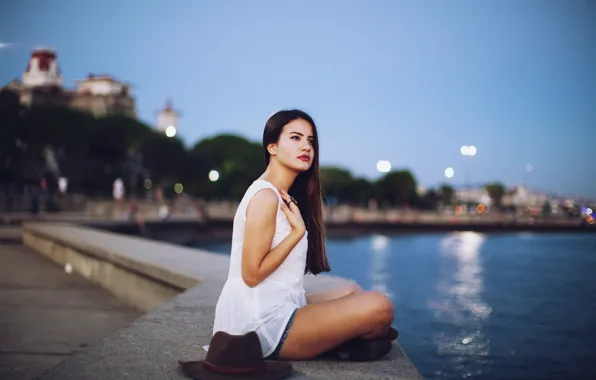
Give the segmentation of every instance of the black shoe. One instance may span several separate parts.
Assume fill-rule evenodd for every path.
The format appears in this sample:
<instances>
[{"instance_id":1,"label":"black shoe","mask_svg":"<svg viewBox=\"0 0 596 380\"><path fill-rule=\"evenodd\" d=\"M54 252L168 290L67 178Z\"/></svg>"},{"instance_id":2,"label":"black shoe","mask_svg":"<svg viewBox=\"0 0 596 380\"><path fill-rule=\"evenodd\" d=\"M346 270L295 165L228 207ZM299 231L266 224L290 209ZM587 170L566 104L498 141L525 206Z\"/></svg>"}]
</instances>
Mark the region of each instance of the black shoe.
<instances>
[{"instance_id":1,"label":"black shoe","mask_svg":"<svg viewBox=\"0 0 596 380\"><path fill-rule=\"evenodd\" d=\"M386 336L386 337L389 341L393 341L397 339L399 334L398 330L392 326L391 326Z\"/></svg>"},{"instance_id":2,"label":"black shoe","mask_svg":"<svg viewBox=\"0 0 596 380\"><path fill-rule=\"evenodd\" d=\"M391 342L384 335L384 337L367 340L356 338L342 344L333 350L333 356L341 360L350 361L373 361L381 358L391 351L392 346Z\"/></svg>"}]
</instances>

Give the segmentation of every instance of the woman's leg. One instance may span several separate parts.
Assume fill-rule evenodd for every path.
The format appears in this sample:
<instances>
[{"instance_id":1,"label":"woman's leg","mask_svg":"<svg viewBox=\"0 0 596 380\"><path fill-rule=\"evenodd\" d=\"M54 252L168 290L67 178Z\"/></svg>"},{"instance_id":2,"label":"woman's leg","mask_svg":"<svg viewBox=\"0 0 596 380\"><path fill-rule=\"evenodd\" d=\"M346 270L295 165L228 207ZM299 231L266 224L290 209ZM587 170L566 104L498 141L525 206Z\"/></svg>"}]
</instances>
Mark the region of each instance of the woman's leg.
<instances>
[{"instance_id":1,"label":"woman's leg","mask_svg":"<svg viewBox=\"0 0 596 380\"><path fill-rule=\"evenodd\" d=\"M319 303L308 304L297 311L288 335L280 353L280 358L287 360L305 360L314 358L328 351L353 338L373 339L387 334L394 315L393 305L390 300L380 292L371 291L369 292L362 292Z\"/></svg>"},{"instance_id":2,"label":"woman's leg","mask_svg":"<svg viewBox=\"0 0 596 380\"><path fill-rule=\"evenodd\" d=\"M363 291L359 285L354 282L349 282L344 284L324 290L312 292L306 294L306 300L307 304L311 304L324 302L336 299L347 296L353 294L359 293Z\"/></svg>"},{"instance_id":3,"label":"woman's leg","mask_svg":"<svg viewBox=\"0 0 596 380\"><path fill-rule=\"evenodd\" d=\"M350 295L360 293L365 291L356 283L354 282L349 282L344 284L324 290L312 292L306 294L306 298L307 304L319 303L328 301L336 299ZM393 341L397 338L398 334L397 329L393 328L388 334L388 338Z\"/></svg>"}]
</instances>

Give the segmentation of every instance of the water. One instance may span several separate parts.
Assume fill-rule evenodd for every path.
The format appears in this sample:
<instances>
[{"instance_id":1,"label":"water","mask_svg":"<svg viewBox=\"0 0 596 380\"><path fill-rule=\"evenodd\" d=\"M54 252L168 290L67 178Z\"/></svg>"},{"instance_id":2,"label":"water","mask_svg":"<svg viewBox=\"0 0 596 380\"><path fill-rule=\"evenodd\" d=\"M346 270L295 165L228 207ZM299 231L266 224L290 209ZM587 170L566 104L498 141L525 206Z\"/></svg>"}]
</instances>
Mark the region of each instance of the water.
<instances>
[{"instance_id":1,"label":"water","mask_svg":"<svg viewBox=\"0 0 596 380\"><path fill-rule=\"evenodd\" d=\"M471 232L386 236L377 235L328 241L328 253L334 274L354 279L364 288L383 291L393 300L396 307L395 324L400 331L400 343L421 374L427 379L457 379L461 378L484 379L574 379L595 378L596 336L596 235L578 234L482 234ZM211 244L200 247L228 254L229 244Z\"/></svg>"}]
</instances>

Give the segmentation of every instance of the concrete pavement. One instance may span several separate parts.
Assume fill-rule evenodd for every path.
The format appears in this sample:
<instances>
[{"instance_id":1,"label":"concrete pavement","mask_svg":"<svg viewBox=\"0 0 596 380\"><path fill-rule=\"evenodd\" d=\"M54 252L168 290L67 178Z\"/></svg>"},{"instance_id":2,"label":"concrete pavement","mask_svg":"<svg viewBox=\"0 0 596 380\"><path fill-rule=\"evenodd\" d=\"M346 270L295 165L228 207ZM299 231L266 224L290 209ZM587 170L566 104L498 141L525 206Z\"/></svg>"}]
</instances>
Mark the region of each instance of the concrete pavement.
<instances>
[{"instance_id":1,"label":"concrete pavement","mask_svg":"<svg viewBox=\"0 0 596 380\"><path fill-rule=\"evenodd\" d=\"M107 288L121 299L144 308L149 312L131 324L79 354L70 357L42 375L39 380L112 379L121 378L141 380L151 378L179 380L185 379L178 369L178 360L203 359L206 353L201 347L210 343L215 306L229 268L229 256L132 236L127 236L76 225L42 223L24 225L24 243L60 264L71 263L74 271ZM422 378L398 344L384 359L372 362L346 362L327 359L292 362L295 372L291 379L385 379L389 380ZM305 288L307 292L345 283L346 279L326 274L305 277ZM160 304L154 308L157 298L147 299L163 290ZM166 300L170 288L182 291Z\"/></svg>"},{"instance_id":2,"label":"concrete pavement","mask_svg":"<svg viewBox=\"0 0 596 380\"><path fill-rule=\"evenodd\" d=\"M23 380L35 377L75 353L85 349L133 322L140 316L141 312L126 306L113 295L76 274L69 274L61 267L40 255L18 244L0 244L0 379ZM10 231L3 229L4 236L13 236L21 231Z\"/></svg>"},{"instance_id":3,"label":"concrete pavement","mask_svg":"<svg viewBox=\"0 0 596 380\"><path fill-rule=\"evenodd\" d=\"M7 243L19 243L22 238L22 231L20 227L0 227L0 244Z\"/></svg>"}]
</instances>

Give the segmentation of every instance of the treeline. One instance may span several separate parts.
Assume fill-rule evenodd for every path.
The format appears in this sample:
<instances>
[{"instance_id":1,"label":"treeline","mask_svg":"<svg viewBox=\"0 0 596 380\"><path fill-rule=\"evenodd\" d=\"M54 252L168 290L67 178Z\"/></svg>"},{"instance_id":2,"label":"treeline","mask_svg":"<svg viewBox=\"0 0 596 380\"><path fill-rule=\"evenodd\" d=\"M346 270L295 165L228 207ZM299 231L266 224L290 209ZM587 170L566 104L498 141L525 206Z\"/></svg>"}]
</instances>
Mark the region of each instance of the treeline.
<instances>
[{"instance_id":1,"label":"treeline","mask_svg":"<svg viewBox=\"0 0 596 380\"><path fill-rule=\"evenodd\" d=\"M96 196L111 196L113 180L121 177L126 185L128 195L143 197L146 191L147 179L151 181L152 187L161 186L166 196L172 196L175 183L181 183L186 194L207 199L225 199L238 200L252 181L264 171L264 159L261 145L238 136L224 134L201 140L187 149L177 137L169 138L137 120L120 116L109 116L96 118L89 114L70 109L39 105L28 107L21 106L17 95L5 89L0 94L0 181L1 185L37 186L44 177L50 189L55 189L58 177L68 177L68 192ZM431 209L442 203L453 203L453 189L447 185L428 191L423 197L417 194L417 184L414 175L406 170L389 172L377 181L354 177L348 170L336 167L323 167L322 178L326 202L366 206L372 198L382 206L408 206L416 208ZM210 170L217 170L220 176L216 182L209 181Z\"/></svg>"}]
</instances>

